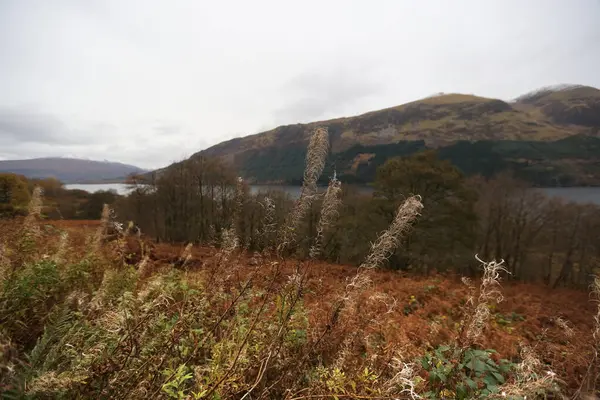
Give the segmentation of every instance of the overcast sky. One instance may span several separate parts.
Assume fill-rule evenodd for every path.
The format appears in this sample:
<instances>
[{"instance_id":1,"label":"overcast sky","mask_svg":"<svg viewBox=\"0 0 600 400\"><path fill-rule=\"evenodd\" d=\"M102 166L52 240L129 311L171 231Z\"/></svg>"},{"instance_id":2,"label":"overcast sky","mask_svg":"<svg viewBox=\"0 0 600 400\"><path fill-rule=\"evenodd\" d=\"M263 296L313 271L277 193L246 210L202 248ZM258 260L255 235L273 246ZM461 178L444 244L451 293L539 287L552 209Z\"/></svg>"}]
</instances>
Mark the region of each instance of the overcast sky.
<instances>
[{"instance_id":1,"label":"overcast sky","mask_svg":"<svg viewBox=\"0 0 600 400\"><path fill-rule=\"evenodd\" d=\"M46 156L73 156L130 163L149 168L163 166L223 140L267 130L275 126L357 114L410 101L439 92L462 92L509 100L538 87L562 83L575 83L600 87L600 0L431 1L411 0L312 1L90 0L0 0L0 160Z\"/></svg>"}]
</instances>

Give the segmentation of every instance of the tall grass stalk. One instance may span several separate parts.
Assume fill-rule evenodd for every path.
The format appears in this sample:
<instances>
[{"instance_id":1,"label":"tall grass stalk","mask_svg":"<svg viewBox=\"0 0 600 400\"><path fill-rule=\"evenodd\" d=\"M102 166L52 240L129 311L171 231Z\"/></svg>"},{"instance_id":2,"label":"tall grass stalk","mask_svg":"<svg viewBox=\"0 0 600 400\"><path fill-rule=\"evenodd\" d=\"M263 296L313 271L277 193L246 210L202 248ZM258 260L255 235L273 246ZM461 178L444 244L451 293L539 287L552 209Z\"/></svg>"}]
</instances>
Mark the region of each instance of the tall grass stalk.
<instances>
[{"instance_id":1,"label":"tall grass stalk","mask_svg":"<svg viewBox=\"0 0 600 400\"><path fill-rule=\"evenodd\" d=\"M597 303L596 313L594 316L594 322L592 334L594 342L594 346L592 350L592 357L588 364L588 367L584 376L581 384L573 398L588 398L593 399L592 395L595 391L599 375L598 364L600 353L600 277L595 275L591 285L591 295Z\"/></svg>"},{"instance_id":2,"label":"tall grass stalk","mask_svg":"<svg viewBox=\"0 0 600 400\"><path fill-rule=\"evenodd\" d=\"M24 220L22 227L21 241L19 247L19 257L22 262L26 260L28 256L35 252L35 242L40 237L41 231L38 221L40 221L43 202L43 191L41 187L36 186L33 191L28 207L28 213Z\"/></svg>"},{"instance_id":3,"label":"tall grass stalk","mask_svg":"<svg viewBox=\"0 0 600 400\"><path fill-rule=\"evenodd\" d=\"M306 157L306 162L301 193L288 220L285 225L281 234L281 240L277 251L281 255L293 246L296 240L298 228L301 222L307 214L316 195L317 189L317 182L323 171L329 148L329 138L327 128L319 127L313 133L310 140Z\"/></svg>"},{"instance_id":4,"label":"tall grass stalk","mask_svg":"<svg viewBox=\"0 0 600 400\"><path fill-rule=\"evenodd\" d=\"M395 218L387 230L383 232L371 246L371 250L364 262L360 265L360 269L371 269L379 267L386 261L397 247L401 240L410 229L412 222L419 216L423 206L419 195L408 197L398 209Z\"/></svg>"},{"instance_id":5,"label":"tall grass stalk","mask_svg":"<svg viewBox=\"0 0 600 400\"><path fill-rule=\"evenodd\" d=\"M467 339L472 343L480 337L487 322L490 316L490 305L493 303L500 303L504 299L500 287L500 272L509 272L503 267L504 259L499 262L494 261L486 262L482 260L476 255L475 258L483 265L483 276L481 280L480 290L473 316L467 327L466 334Z\"/></svg>"},{"instance_id":6,"label":"tall grass stalk","mask_svg":"<svg viewBox=\"0 0 600 400\"><path fill-rule=\"evenodd\" d=\"M276 231L276 223L275 219L276 207L274 201L269 197L265 197L263 202L261 205L264 211L263 223L262 228L260 234L261 245L263 246L263 253L268 254L271 249L271 246L273 242Z\"/></svg>"},{"instance_id":7,"label":"tall grass stalk","mask_svg":"<svg viewBox=\"0 0 600 400\"><path fill-rule=\"evenodd\" d=\"M102 209L100 223L96 231L93 239L92 250L92 254L96 255L100 254L103 243L110 225L111 210L108 204L104 204Z\"/></svg>"},{"instance_id":8,"label":"tall grass stalk","mask_svg":"<svg viewBox=\"0 0 600 400\"><path fill-rule=\"evenodd\" d=\"M7 257L5 244L1 243L0 244L0 286L3 284L5 279L7 278L10 271L10 266L11 264L9 258Z\"/></svg>"},{"instance_id":9,"label":"tall grass stalk","mask_svg":"<svg viewBox=\"0 0 600 400\"><path fill-rule=\"evenodd\" d=\"M341 206L341 182L334 176L330 181L322 203L320 219L317 226L316 237L313 244L310 249L309 254L310 258L316 259L321 255L322 251L323 243L322 243L325 230L334 223L338 215L340 204Z\"/></svg>"},{"instance_id":10,"label":"tall grass stalk","mask_svg":"<svg viewBox=\"0 0 600 400\"><path fill-rule=\"evenodd\" d=\"M65 257L68 252L69 248L69 235L67 231L61 232L59 241L57 249L52 258L55 263L61 263L65 261Z\"/></svg>"}]
</instances>

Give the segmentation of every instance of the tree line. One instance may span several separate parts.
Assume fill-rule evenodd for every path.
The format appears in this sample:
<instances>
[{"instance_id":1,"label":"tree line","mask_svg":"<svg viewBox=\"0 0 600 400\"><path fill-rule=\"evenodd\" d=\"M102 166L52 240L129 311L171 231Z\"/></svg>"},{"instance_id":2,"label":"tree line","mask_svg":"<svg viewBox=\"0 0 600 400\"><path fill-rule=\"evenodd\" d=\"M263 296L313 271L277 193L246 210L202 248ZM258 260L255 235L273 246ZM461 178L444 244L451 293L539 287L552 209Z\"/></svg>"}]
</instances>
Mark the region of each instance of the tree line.
<instances>
[{"instance_id":1,"label":"tree line","mask_svg":"<svg viewBox=\"0 0 600 400\"><path fill-rule=\"evenodd\" d=\"M103 204L111 204L115 202L118 196L114 191L100 191L93 194L83 190L70 190L65 188L62 182L54 178L29 179L21 175L10 173L0 173L0 218L7 218L26 215L28 205L33 189L37 186L41 188L44 194L44 202L43 213L46 218L53 219L83 219L88 220L100 218Z\"/></svg>"},{"instance_id":2,"label":"tree line","mask_svg":"<svg viewBox=\"0 0 600 400\"><path fill-rule=\"evenodd\" d=\"M510 171L519 179L528 182L537 187L551 187L596 186L600 185L600 166L595 161L600 150L600 138L596 135L579 134L553 141L499 140L480 140L476 141L462 140L440 147L431 147L423 140L402 140L394 143L365 145L357 144L339 152L329 154L325 174L331 174L333 164L339 168L340 178L343 182L366 184L374 181L378 167L382 166L388 159L398 156L409 156L435 148L439 158L450 161L467 176L481 175L490 178L503 172ZM251 176L259 182L285 182L289 184L301 184L303 161L306 154L306 148L301 142L284 146L250 149L236 157L236 165L245 176ZM356 162L368 154L368 162Z\"/></svg>"},{"instance_id":3,"label":"tree line","mask_svg":"<svg viewBox=\"0 0 600 400\"><path fill-rule=\"evenodd\" d=\"M528 282L541 282L551 287L566 286L587 288L600 265L600 206L578 204L550 197L506 173L489 178L466 176L450 162L440 159L436 151L425 151L409 156L392 158L377 168L373 194L366 194L357 187L342 183L342 202L331 225L320 239L322 249L321 256L324 261L357 265L364 259L373 241L393 220L395 211L407 196L417 194L422 197L424 207L421 217L388 262L388 268L420 274L439 272L474 275L478 272L474 254L485 260L504 260L511 279ZM45 193L44 213L48 218L99 219L103 203L111 204L120 220L134 221L146 236L158 242L190 242L220 246L228 230L235 229L239 247L252 252L262 250L276 241L278 233L294 207L294 199L282 191L273 190L251 193L249 186L237 177L236 171L218 159L200 157L175 164L169 168L145 178L131 178L131 192L127 197L111 192L90 193L67 190L57 180L30 180L11 174L0 174L0 215L9 216L23 214L33 186L41 186ZM307 257L317 235L323 191L310 206L297 235L298 240L294 256Z\"/></svg>"},{"instance_id":4,"label":"tree line","mask_svg":"<svg viewBox=\"0 0 600 400\"><path fill-rule=\"evenodd\" d=\"M446 272L472 276L478 272L475 254L484 259L503 259L510 274L509 279L530 282L542 282L549 286L587 287L600 264L600 206L571 203L547 196L508 174L501 174L491 178L467 177L449 161L441 160L435 151L426 151L407 157L392 158L377 169L373 195L367 194L352 185L342 185L342 202L335 221L322 238L322 258L327 261L348 264L358 264L368 253L371 243L393 220L394 212L406 197L415 194L422 196L424 208L421 216L398 250L388 261L388 268L422 274ZM294 200L283 191L268 191L251 194L248 185L239 180L234 170L219 160L200 157L179 163L139 185L140 181L132 181L133 190L129 196L118 198L114 205L120 218L135 221L145 234L157 241L192 242L220 245L225 231L235 229L241 247L250 251L260 251L272 241L294 206ZM294 256L306 257L316 236L322 200L322 195L313 201L307 217L299 228L298 241Z\"/></svg>"}]
</instances>

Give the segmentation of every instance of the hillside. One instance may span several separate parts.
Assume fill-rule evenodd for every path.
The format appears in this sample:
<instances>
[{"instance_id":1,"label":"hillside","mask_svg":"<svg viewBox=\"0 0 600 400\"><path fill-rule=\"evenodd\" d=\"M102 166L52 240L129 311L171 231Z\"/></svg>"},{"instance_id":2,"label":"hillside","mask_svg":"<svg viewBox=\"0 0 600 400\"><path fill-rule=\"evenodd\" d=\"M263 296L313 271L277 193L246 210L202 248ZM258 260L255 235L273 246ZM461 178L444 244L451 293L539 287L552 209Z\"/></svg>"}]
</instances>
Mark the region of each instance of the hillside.
<instances>
[{"instance_id":1,"label":"hillside","mask_svg":"<svg viewBox=\"0 0 600 400\"><path fill-rule=\"evenodd\" d=\"M523 105L532 106L555 123L564 124L572 124L594 128L597 133L600 126L600 91L592 87L571 85L555 88L544 88L524 96L517 100L517 105Z\"/></svg>"},{"instance_id":2,"label":"hillside","mask_svg":"<svg viewBox=\"0 0 600 400\"><path fill-rule=\"evenodd\" d=\"M586 145L595 144L600 128L600 90L583 86L567 86L558 88L545 88L521 97L513 102L461 94L442 94L402 105L356 116L311 123L281 126L269 131L227 141L197 153L191 157L203 155L219 157L233 164L248 181L260 183L293 183L301 179L306 145L310 132L317 126L327 126L330 134L331 148L329 167L336 168L348 177L362 182L372 180L372 173L361 173L372 169L391 156L407 154L428 148L438 149L450 159L460 161L464 154L470 155L469 173L482 173L487 170L499 171L507 168L530 169L523 175L537 184L548 184L548 176L558 174L567 176L558 180L553 178L556 184L600 184L598 156L588 153ZM475 157L471 152L476 150L480 153ZM562 141L571 137L578 139Z\"/></svg>"},{"instance_id":3,"label":"hillside","mask_svg":"<svg viewBox=\"0 0 600 400\"><path fill-rule=\"evenodd\" d=\"M53 177L65 183L75 183L92 182L114 180L122 180L130 174L144 172L144 170L135 166L115 162L86 160L82 159L68 158L35 158L37 159L15 160L0 160L0 172L9 172L23 175L29 178L42 178Z\"/></svg>"}]
</instances>

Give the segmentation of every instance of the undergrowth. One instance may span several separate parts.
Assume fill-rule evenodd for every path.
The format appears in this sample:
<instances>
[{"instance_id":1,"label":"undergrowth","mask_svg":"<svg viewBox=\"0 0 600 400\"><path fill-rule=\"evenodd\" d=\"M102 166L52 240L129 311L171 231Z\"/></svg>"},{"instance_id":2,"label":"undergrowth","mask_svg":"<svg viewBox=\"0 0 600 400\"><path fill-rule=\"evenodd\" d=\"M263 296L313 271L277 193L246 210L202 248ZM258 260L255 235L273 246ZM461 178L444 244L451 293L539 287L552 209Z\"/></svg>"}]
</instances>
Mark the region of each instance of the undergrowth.
<instances>
[{"instance_id":1,"label":"undergrowth","mask_svg":"<svg viewBox=\"0 0 600 400\"><path fill-rule=\"evenodd\" d=\"M145 253L132 265L126 247L131 236L106 208L98 231L88 237L82 249L71 242L66 232L46 228L39 216L42 192L35 190L28 218L0 246L0 388L3 398L68 399L104 398L119 399L308 399L312 398L391 399L559 398L563 389L560 380L537 357L533 348L523 345L520 360L503 360L493 349L481 348L477 342L491 320L508 320L489 311L503 299L499 284L502 263L481 261L483 278L479 286L465 279L471 294L460 311L456 336L440 347L425 350L419 358L410 358L383 337L366 334L370 325L377 324L376 317L364 315L362 308L366 289L370 286L370 271L385 261L415 221L422 206L419 196L408 198L398 210L395 220L373 245L371 253L330 306L325 323L311 323L310 311L304 303L314 259L319 255L322 236L335 219L340 183L334 177L327 195L317 240L311 250L311 259L301 262L282 257L296 243L295 228L316 195L313 184L321 173L327 146L326 132L319 130L309 148L306 185L299 203L278 243L265 237L266 249L248 274L239 274L240 253L233 228L224 232L222 249L193 274L184 267L192 257L192 246L188 245L178 261L167 265L153 263ZM109 228L118 231L117 240L106 239ZM369 301L386 301L386 295L370 296ZM420 304L412 297L408 313Z\"/></svg>"}]
</instances>

